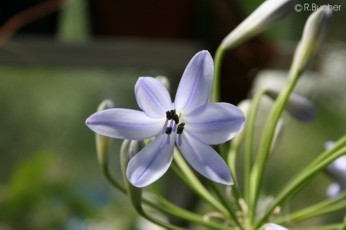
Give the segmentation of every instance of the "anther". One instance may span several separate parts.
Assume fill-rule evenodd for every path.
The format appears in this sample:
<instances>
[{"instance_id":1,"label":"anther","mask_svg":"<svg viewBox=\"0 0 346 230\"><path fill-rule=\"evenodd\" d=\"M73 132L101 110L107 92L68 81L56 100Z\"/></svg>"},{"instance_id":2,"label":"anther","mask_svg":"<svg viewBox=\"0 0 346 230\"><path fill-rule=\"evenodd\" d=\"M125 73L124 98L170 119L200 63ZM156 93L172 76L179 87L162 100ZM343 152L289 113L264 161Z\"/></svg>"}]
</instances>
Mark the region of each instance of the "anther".
<instances>
[{"instance_id":1,"label":"anther","mask_svg":"<svg viewBox=\"0 0 346 230\"><path fill-rule=\"evenodd\" d=\"M174 110L169 110L171 111L166 111L166 116L167 120L169 120L174 119L174 118L176 115L176 111Z\"/></svg>"},{"instance_id":2,"label":"anther","mask_svg":"<svg viewBox=\"0 0 346 230\"><path fill-rule=\"evenodd\" d=\"M179 118L177 114L174 114L173 119L176 125L177 124L179 123Z\"/></svg>"},{"instance_id":3,"label":"anther","mask_svg":"<svg viewBox=\"0 0 346 230\"><path fill-rule=\"evenodd\" d=\"M184 129L185 123L183 122L177 126L177 134L182 134L182 133Z\"/></svg>"},{"instance_id":4,"label":"anther","mask_svg":"<svg viewBox=\"0 0 346 230\"><path fill-rule=\"evenodd\" d=\"M166 112L166 116L167 120L171 120L173 118L172 111L173 110L169 111Z\"/></svg>"},{"instance_id":5,"label":"anther","mask_svg":"<svg viewBox=\"0 0 346 230\"><path fill-rule=\"evenodd\" d=\"M172 127L167 127L165 133L168 135L172 133Z\"/></svg>"}]
</instances>

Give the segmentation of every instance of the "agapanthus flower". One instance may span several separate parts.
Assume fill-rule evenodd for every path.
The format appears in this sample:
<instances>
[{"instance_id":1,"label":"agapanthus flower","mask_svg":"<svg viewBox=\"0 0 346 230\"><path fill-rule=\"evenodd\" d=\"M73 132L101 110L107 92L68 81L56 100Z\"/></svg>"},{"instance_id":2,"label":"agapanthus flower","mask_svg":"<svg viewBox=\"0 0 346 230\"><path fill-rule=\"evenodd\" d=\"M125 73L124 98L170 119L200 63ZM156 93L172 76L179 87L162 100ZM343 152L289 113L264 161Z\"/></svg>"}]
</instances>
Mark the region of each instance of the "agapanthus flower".
<instances>
[{"instance_id":1,"label":"agapanthus flower","mask_svg":"<svg viewBox=\"0 0 346 230\"><path fill-rule=\"evenodd\" d=\"M179 85L173 103L167 90L157 79L150 77L140 77L135 84L135 94L137 102L142 111L127 109L115 108L95 113L88 118L86 123L90 129L99 134L110 137L133 140L143 140L155 137L151 142L129 161L126 173L131 184L138 187L144 187L159 179L168 169L172 161L175 144L189 165L202 175L218 183L229 185L233 183L229 168L220 156L210 145L220 144L229 140L241 131L245 118L243 112L233 105L226 103L208 103L212 87L214 67L212 58L208 51L201 51L194 56L186 67Z\"/></svg>"}]
</instances>

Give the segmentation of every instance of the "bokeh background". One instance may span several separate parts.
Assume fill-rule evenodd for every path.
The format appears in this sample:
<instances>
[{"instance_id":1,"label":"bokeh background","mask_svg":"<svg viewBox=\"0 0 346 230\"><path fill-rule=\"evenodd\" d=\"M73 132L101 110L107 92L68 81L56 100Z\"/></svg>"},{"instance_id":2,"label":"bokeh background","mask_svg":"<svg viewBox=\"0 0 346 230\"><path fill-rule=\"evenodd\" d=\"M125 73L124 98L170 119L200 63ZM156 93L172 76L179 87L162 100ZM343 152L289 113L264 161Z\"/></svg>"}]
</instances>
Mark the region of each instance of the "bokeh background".
<instances>
[{"instance_id":1,"label":"bokeh background","mask_svg":"<svg viewBox=\"0 0 346 230\"><path fill-rule=\"evenodd\" d=\"M252 11L263 1L219 0L142 1L138 0L123 1L111 0L33 0L29 1L1 0L0 6L0 230L31 229L97 230L120 229L155 229L138 218L127 197L113 189L104 178L97 162L93 133L84 124L85 119L94 112L101 101L108 98L113 100L116 107L138 108L134 97L133 88L138 76L167 76L174 92L178 81L189 59L199 50L207 49L213 54L221 40ZM343 23L346 18L346 6L342 0L327 1L313 1L317 5L328 4L341 6L341 10L334 13L326 43L311 68L300 81L296 91L312 100L318 109L317 119L311 123L302 123L285 114L283 129L267 170L264 195L275 195L283 184L323 150L325 141L337 139L346 132L346 74L343 69L346 62L346 34ZM280 87L284 83L295 46L301 34L305 21L311 11L293 12L290 17L263 34L228 52L225 58L222 75L222 100L236 104L250 95L253 89L262 86ZM331 180L322 174L310 183L309 187L292 200L283 210L290 211L323 199ZM116 141L110 160L115 177L120 178L118 156L120 141ZM271 100L264 100L258 121L259 131L271 104ZM344 211L329 216L312 220L316 224L341 218ZM238 167L241 171L241 156Z\"/></svg>"}]
</instances>

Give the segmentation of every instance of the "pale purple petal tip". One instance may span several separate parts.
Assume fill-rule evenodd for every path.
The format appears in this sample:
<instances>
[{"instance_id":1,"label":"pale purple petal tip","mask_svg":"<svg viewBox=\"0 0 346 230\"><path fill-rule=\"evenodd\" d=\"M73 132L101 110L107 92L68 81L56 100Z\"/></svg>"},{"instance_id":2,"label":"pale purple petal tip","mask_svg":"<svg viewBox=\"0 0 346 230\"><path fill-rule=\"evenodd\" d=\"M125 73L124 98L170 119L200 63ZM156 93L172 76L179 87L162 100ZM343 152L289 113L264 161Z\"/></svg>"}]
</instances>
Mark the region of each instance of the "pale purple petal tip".
<instances>
[{"instance_id":1,"label":"pale purple petal tip","mask_svg":"<svg viewBox=\"0 0 346 230\"><path fill-rule=\"evenodd\" d=\"M162 129L165 119L166 118L151 118L147 116L144 112L134 110L126 109L117 109L111 109L105 110L95 113L89 117L86 121L86 125L92 130L98 134L105 136L116 138L124 139L137 140L142 140L150 138L159 134Z\"/></svg>"},{"instance_id":2,"label":"pale purple petal tip","mask_svg":"<svg viewBox=\"0 0 346 230\"><path fill-rule=\"evenodd\" d=\"M205 143L210 144L218 144L223 143L231 139L239 133L243 128L245 120L245 116L243 112L237 107L233 105L226 103L209 103L205 105L200 107L193 111L189 114L184 117L185 120L188 125L186 125L186 130L191 133L200 140Z\"/></svg>"},{"instance_id":3,"label":"pale purple petal tip","mask_svg":"<svg viewBox=\"0 0 346 230\"><path fill-rule=\"evenodd\" d=\"M131 184L137 187L144 187L149 185L159 179L168 169L171 163L173 158L174 144L174 135L164 135L159 136L151 143L144 148L134 157L130 161L128 165L126 174Z\"/></svg>"},{"instance_id":4,"label":"pale purple petal tip","mask_svg":"<svg viewBox=\"0 0 346 230\"><path fill-rule=\"evenodd\" d=\"M185 114L208 102L211 91L214 72L214 66L212 57L208 51L201 51L194 56L189 63L186 68L180 81L177 91L175 99L175 106L177 110L184 111Z\"/></svg>"},{"instance_id":5,"label":"pale purple petal tip","mask_svg":"<svg viewBox=\"0 0 346 230\"><path fill-rule=\"evenodd\" d=\"M182 154L185 159L190 165L193 168L198 172L209 179L215 182L227 185L233 185L233 180L229 169L225 162L216 151L212 149L209 145L200 141L191 135L186 132L182 134L181 142L177 144Z\"/></svg>"},{"instance_id":6,"label":"pale purple petal tip","mask_svg":"<svg viewBox=\"0 0 346 230\"><path fill-rule=\"evenodd\" d=\"M137 81L135 87L135 93L137 102L140 108L149 116L155 118L165 117L165 112L172 108L172 101L168 92L164 86L162 85L160 81L154 78L150 77L140 77Z\"/></svg>"}]
</instances>

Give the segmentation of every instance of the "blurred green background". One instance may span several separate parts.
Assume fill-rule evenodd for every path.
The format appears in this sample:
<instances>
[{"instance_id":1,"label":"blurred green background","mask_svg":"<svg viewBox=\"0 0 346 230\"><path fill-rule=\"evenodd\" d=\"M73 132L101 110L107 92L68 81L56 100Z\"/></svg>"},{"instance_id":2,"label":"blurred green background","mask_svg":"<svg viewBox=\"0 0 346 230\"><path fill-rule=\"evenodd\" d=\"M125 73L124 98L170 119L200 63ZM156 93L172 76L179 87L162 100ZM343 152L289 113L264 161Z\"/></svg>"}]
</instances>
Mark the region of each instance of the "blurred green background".
<instances>
[{"instance_id":1,"label":"blurred green background","mask_svg":"<svg viewBox=\"0 0 346 230\"><path fill-rule=\"evenodd\" d=\"M81 0L73 0L58 11L56 29L53 34L21 31L0 48L0 157L0 230L27 229L31 230L50 229L82 230L91 229L154 229L137 222L137 217L127 198L110 187L99 169L95 153L94 134L84 124L85 119L94 112L101 101L108 98L113 100L116 107L137 108L133 90L136 79L140 76L166 75L171 81L173 90L188 61L196 51L210 47L220 39L211 39L206 31L211 31L217 17L208 10L212 1L201 1L197 3L197 14L202 22L190 36L133 36L96 34L89 6L95 3ZM343 69L346 60L345 31L340 29L346 12L336 12L331 27L328 43L312 68L304 77L296 90L316 103L319 112L316 122L307 124L299 122L284 114L284 129L269 165L265 182L265 194L276 194L284 182L321 152L325 141L336 139L345 133L346 95L346 75ZM261 69L281 69L262 72L255 66L256 74L261 73L255 85L281 86L284 81L285 71L289 66L294 45L300 36L305 20L310 12L295 13L288 19L273 28L261 38L276 49L275 59ZM331 181L322 174L312 182L306 190L295 198L289 206L283 207L283 211L293 210L324 198L326 188ZM262 1L228 1L235 5L240 18L252 11ZM117 153L121 141L116 141L111 159L112 173L120 179ZM264 101L259 120L259 129L271 101ZM319 5L323 3L342 4L341 1L315 1ZM343 212L327 217L331 219L340 218ZM252 86L248 84L243 93L248 95ZM215 18L210 20L203 17L204 13ZM312 220L318 224L326 219ZM239 98L231 99L236 104Z\"/></svg>"}]
</instances>

